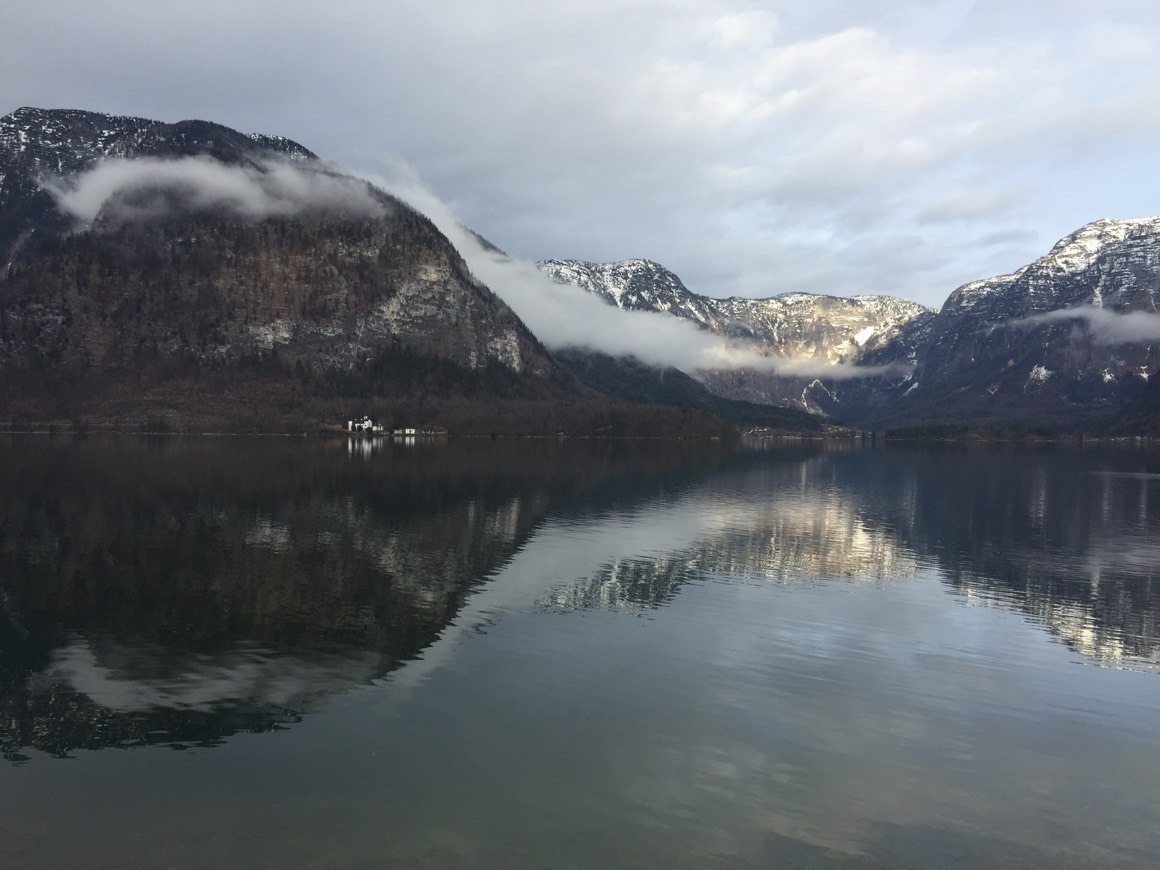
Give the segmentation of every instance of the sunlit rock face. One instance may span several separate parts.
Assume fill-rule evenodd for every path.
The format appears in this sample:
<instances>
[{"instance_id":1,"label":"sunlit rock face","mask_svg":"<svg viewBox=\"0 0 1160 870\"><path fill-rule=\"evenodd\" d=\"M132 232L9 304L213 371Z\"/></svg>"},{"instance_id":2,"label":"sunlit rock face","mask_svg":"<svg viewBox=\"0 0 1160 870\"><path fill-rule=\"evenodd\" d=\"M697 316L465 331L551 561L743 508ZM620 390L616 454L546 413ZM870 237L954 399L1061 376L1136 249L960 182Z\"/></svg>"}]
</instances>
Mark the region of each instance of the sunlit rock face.
<instances>
[{"instance_id":1,"label":"sunlit rock face","mask_svg":"<svg viewBox=\"0 0 1160 870\"><path fill-rule=\"evenodd\" d=\"M752 341L766 355L835 363L855 362L864 352L881 347L899 334L902 326L927 310L923 306L894 297L876 296L835 297L814 294L790 293L763 299L733 298L722 299L691 293L671 271L649 260L632 260L603 264L566 260L543 260L536 265L557 283L576 285L623 309L668 312L701 325L720 335Z\"/></svg>"},{"instance_id":2,"label":"sunlit rock face","mask_svg":"<svg viewBox=\"0 0 1160 870\"><path fill-rule=\"evenodd\" d=\"M623 309L667 312L730 339L741 342L765 356L784 359L789 364L815 363L819 375L789 376L744 369L702 371L694 374L716 394L726 398L805 409L815 413L829 413L845 402L842 416L851 416L883 385L877 377L871 382L834 384L824 380L826 366L855 364L870 352L893 346L891 361L905 366L917 327L934 315L922 305L894 297L880 296L835 297L815 294L789 293L763 299L733 298L721 299L692 293L670 270L645 259L603 264L569 260L545 260L536 265L556 282L578 286ZM902 368L885 376L896 382L903 373Z\"/></svg>"}]
</instances>

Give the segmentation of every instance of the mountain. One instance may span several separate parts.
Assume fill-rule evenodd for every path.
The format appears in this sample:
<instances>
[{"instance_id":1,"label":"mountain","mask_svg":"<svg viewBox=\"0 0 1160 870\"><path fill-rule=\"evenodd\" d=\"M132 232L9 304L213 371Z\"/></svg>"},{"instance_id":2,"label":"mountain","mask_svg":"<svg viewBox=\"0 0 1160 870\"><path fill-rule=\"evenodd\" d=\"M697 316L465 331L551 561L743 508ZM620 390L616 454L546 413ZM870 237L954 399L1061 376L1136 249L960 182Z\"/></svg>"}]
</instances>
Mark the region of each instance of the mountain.
<instances>
[{"instance_id":1,"label":"mountain","mask_svg":"<svg viewBox=\"0 0 1160 870\"><path fill-rule=\"evenodd\" d=\"M461 431L526 433L725 434L732 422L812 429L817 422L778 411L792 408L872 429L952 424L1148 429L1157 412L1149 379L1160 367L1160 320L1155 307L1160 275L1160 218L1094 222L1060 241L1048 254L1018 271L957 288L938 313L896 297L784 294L765 299L719 299L693 293L670 271L646 259L607 264L552 259L537 265L555 281L584 288L621 309L667 312L770 358L770 371L750 369L678 372L576 350L551 355L505 303L471 273L458 251L425 216L367 183L332 170L297 142L197 121L169 123L81 111L22 108L0 121L0 424L297 430L370 412L389 421L454 425Z\"/></svg>"},{"instance_id":2,"label":"mountain","mask_svg":"<svg viewBox=\"0 0 1160 870\"><path fill-rule=\"evenodd\" d=\"M1160 318L1157 314L1157 296L1160 291L1160 217L1132 220L1098 220L1061 239L1046 255L1012 274L964 284L950 295L917 348L915 371L903 394L875 416L878 424L957 421L983 425L1011 422L1068 425L1114 413L1140 395L1150 376L1160 368Z\"/></svg>"},{"instance_id":3,"label":"mountain","mask_svg":"<svg viewBox=\"0 0 1160 870\"><path fill-rule=\"evenodd\" d=\"M411 424L486 416L485 401L531 402L591 398L552 359L509 307L471 275L460 255L428 219L378 189L327 170L307 149L286 139L246 134L200 120L172 124L86 112L22 109L0 120L0 235L10 262L0 290L0 415L15 423L51 420L162 428L288 428L370 412ZM112 158L128 159L131 175L103 195L86 226L65 207L66 195L85 191L84 173Z\"/></svg>"},{"instance_id":4,"label":"mountain","mask_svg":"<svg viewBox=\"0 0 1160 870\"><path fill-rule=\"evenodd\" d=\"M600 394L558 364L505 303L472 274L459 253L425 216L366 182L334 172L298 143L201 121L161 122L87 112L25 108L0 119L0 248L7 263L0 279L0 423L12 427L111 427L146 430L302 431L370 414L390 426L444 426L457 433L730 435L734 428L712 411L619 400Z\"/></svg>"},{"instance_id":5,"label":"mountain","mask_svg":"<svg viewBox=\"0 0 1160 870\"><path fill-rule=\"evenodd\" d=\"M114 369L131 365L135 360L168 358L203 367L232 366L263 352L315 369L356 372L379 352L400 347L446 360L468 371L498 364L516 374L548 375L556 366L507 305L471 276L462 260L426 219L396 203L378 219L320 213L250 222L196 214L173 216L161 222L96 224L91 231L53 243L10 275L3 285L2 360L51 359L67 370Z\"/></svg>"},{"instance_id":6,"label":"mountain","mask_svg":"<svg viewBox=\"0 0 1160 870\"><path fill-rule=\"evenodd\" d=\"M902 326L930 311L919 304L893 297L879 296L838 297L798 293L791 293L763 299L709 297L690 292L676 275L653 261L639 259L606 264L569 260L545 260L537 263L538 268L558 283L576 285L625 310L661 311L692 321L720 335L757 342L764 354L839 363L855 362L862 354L880 347L899 335Z\"/></svg>"},{"instance_id":7,"label":"mountain","mask_svg":"<svg viewBox=\"0 0 1160 870\"><path fill-rule=\"evenodd\" d=\"M980 426L1119 426L1117 415L1125 413L1122 425L1143 426L1151 413L1144 387L1160 366L1160 316L1156 312L1160 286L1160 218L1094 221L1059 241L1048 254L1012 274L969 283L955 290L937 313L904 300L878 296L841 298L791 293L766 299L716 299L691 293L672 272L643 259L605 265L554 259L538 264L556 282L577 285L622 308L668 312L725 337L753 342L764 355L818 364L812 376L773 374L752 370L703 371L691 373L717 396L823 412L852 425L882 428L952 423ZM846 364L827 373L825 365Z\"/></svg>"},{"instance_id":8,"label":"mountain","mask_svg":"<svg viewBox=\"0 0 1160 870\"><path fill-rule=\"evenodd\" d=\"M872 406L883 389L898 383L935 313L918 304L894 297L865 295L848 297L792 293L761 299L708 297L690 292L675 274L654 262L639 259L606 264L569 260L544 260L536 265L557 283L576 285L623 309L667 312L727 338L751 344L762 354L824 372L832 364L855 365L868 355L889 348L890 359L880 364L888 369L882 376L838 381L817 374L791 375L744 369L701 371L692 374L714 394L726 399L795 408L848 420L862 416L856 412Z\"/></svg>"}]
</instances>

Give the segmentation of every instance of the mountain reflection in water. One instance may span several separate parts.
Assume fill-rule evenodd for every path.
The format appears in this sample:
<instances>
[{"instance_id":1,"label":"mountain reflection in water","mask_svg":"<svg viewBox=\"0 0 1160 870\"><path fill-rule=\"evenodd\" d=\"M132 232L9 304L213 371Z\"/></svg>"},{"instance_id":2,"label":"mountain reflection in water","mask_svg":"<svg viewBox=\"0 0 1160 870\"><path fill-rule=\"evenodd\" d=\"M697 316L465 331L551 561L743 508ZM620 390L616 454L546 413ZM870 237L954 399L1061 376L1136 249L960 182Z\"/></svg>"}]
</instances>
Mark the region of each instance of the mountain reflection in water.
<instances>
[{"instance_id":1,"label":"mountain reflection in water","mask_svg":"<svg viewBox=\"0 0 1160 870\"><path fill-rule=\"evenodd\" d=\"M14 759L29 745L61 756L76 748L152 743L207 745L239 730L258 731L281 728L330 695L380 678L427 647L462 607L472 591L515 552L552 505L583 506L589 498L620 497L617 479L627 473L664 484L667 478L725 455L702 447L639 451L607 443L571 450L546 442L392 445L371 452L362 442L300 442L295 439L85 439L74 441L10 439L0 463L0 607L0 747Z\"/></svg>"},{"instance_id":2,"label":"mountain reflection in water","mask_svg":"<svg viewBox=\"0 0 1160 870\"><path fill-rule=\"evenodd\" d=\"M900 582L930 568L966 602L1017 609L1094 663L1150 669L1158 662L1155 579L1159 558L1160 461L1145 450L890 449L824 445L735 450L721 445L532 441L411 444L283 439L12 439L4 442L0 470L0 747L9 759L22 762L29 747L56 755L106 746L212 746L234 733L284 729L343 691L385 680L398 687L419 682L456 648L459 638L510 613L599 609L644 615L672 600L686 583Z\"/></svg>"}]
</instances>

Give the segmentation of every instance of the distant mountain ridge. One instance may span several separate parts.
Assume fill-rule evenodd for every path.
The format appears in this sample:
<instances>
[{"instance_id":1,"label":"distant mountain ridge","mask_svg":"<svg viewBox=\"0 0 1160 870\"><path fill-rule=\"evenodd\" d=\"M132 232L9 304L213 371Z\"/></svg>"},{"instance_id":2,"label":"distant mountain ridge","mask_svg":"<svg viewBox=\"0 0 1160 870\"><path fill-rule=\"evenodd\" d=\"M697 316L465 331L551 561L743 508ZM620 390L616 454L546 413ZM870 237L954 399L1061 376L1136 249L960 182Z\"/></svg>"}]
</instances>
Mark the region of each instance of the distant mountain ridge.
<instances>
[{"instance_id":1,"label":"distant mountain ridge","mask_svg":"<svg viewBox=\"0 0 1160 870\"><path fill-rule=\"evenodd\" d=\"M1160 284L1160 218L1093 221L1057 242L1047 254L1014 273L963 285L949 296L919 348L914 376L893 408L884 409L879 419L927 422L958 416L986 423L1023 416L1047 422L1066 422L1117 410L1140 394L1151 376L1160 368L1160 314L1156 311Z\"/></svg>"},{"instance_id":2,"label":"distant mountain ridge","mask_svg":"<svg viewBox=\"0 0 1160 870\"><path fill-rule=\"evenodd\" d=\"M868 370L865 377L788 376L747 370L693 372L716 395L827 413L850 424L880 427L952 422L978 425L1035 424L1068 425L1118 412L1142 394L1144 385L1160 367L1160 218L1094 221L1059 241L1046 255L1010 275L971 282L955 290L938 312L892 297L866 296L839 298L808 294L785 294L764 299L717 299L692 293L667 269L644 259L605 264L550 259L537 265L556 282L577 285L620 307L667 312L728 338L750 340L769 356L841 363Z\"/></svg>"},{"instance_id":3,"label":"distant mountain ridge","mask_svg":"<svg viewBox=\"0 0 1160 870\"><path fill-rule=\"evenodd\" d=\"M716 298L693 293L670 271L647 259L604 264L561 259L540 261L537 266L557 283L576 285L623 309L666 312L726 338L752 344L764 356L817 363L820 371L833 364L858 365L869 354L891 348L890 356L877 365L899 370L899 374L828 382L823 375L787 375L746 369L710 370L691 373L713 393L725 399L796 408L816 414L832 415L847 422L858 422L914 362L915 347L936 313L917 303L891 296L836 297L818 294L788 293L766 298Z\"/></svg>"},{"instance_id":4,"label":"distant mountain ridge","mask_svg":"<svg viewBox=\"0 0 1160 870\"><path fill-rule=\"evenodd\" d=\"M816 294L790 293L758 299L740 297L718 298L692 293L673 272L652 261L637 259L605 264L556 259L537 262L538 268L558 283L578 285L622 309L667 312L725 336L756 341L770 356L807 357L835 363L855 362L863 353L878 348L898 336L903 325L931 311L920 304L890 296L836 297Z\"/></svg>"}]
</instances>

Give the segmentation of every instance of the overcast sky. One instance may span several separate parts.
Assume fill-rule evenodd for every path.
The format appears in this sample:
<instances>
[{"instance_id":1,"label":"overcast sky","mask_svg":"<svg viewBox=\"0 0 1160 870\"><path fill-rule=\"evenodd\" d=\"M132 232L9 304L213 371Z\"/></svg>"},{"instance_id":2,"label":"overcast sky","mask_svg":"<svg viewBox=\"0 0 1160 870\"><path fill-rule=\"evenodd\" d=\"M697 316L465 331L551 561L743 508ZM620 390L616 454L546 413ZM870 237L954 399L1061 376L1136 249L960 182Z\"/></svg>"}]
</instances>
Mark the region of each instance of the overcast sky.
<instances>
[{"instance_id":1,"label":"overcast sky","mask_svg":"<svg viewBox=\"0 0 1160 870\"><path fill-rule=\"evenodd\" d=\"M674 270L694 292L765 297L779 292L890 293L936 306L960 283L1012 270L1046 252L1057 239L1095 218L1160 215L1160 5L1153 0L790 0L760 4L725 0L554 0L550 3L463 0L152 2L45 0L8 4L0 17L0 115L24 105L97 110L173 121L203 117L246 131L287 136L350 170L379 177L412 171L468 225L517 257L607 261L646 256Z\"/></svg>"}]
</instances>

